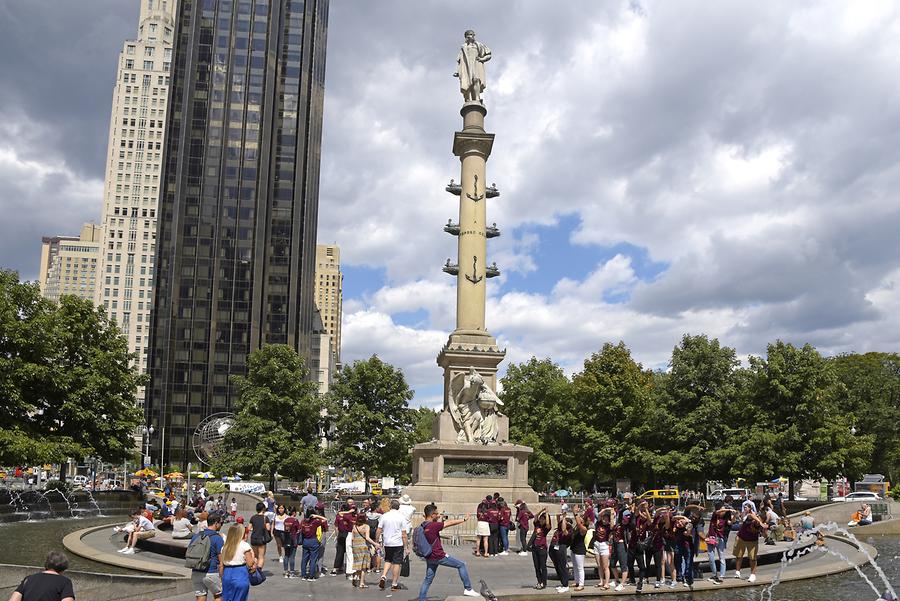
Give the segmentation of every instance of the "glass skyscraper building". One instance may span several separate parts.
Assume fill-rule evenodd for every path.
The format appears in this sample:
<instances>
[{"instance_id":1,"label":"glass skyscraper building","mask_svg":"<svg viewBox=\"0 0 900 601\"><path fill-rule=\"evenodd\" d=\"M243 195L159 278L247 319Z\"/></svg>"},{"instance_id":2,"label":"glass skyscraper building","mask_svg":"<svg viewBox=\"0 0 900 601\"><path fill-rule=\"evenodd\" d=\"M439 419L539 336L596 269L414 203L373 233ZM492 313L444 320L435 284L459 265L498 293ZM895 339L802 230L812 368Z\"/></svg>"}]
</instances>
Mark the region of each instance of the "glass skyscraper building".
<instances>
[{"instance_id":1,"label":"glass skyscraper building","mask_svg":"<svg viewBox=\"0 0 900 601\"><path fill-rule=\"evenodd\" d=\"M177 12L176 35L157 233L156 282L151 328L150 359L151 382L146 393L147 424L155 426L150 452L154 460L176 465L196 460L190 444L194 429L206 416L231 409L237 393L229 376L245 373L248 354L265 344L289 344L308 357L314 314L314 284L318 191L323 112L328 0L180 0Z\"/></svg>"}]
</instances>

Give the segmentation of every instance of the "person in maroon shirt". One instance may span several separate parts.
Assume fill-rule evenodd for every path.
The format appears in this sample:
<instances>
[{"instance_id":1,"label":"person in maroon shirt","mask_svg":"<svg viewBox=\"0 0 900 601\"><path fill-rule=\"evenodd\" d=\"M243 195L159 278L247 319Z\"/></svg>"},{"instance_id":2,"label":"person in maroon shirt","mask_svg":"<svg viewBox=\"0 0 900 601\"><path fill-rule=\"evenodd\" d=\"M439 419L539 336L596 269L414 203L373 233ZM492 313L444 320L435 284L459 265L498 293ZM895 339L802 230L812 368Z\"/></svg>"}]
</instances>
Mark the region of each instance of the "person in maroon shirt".
<instances>
[{"instance_id":1,"label":"person in maroon shirt","mask_svg":"<svg viewBox=\"0 0 900 601\"><path fill-rule=\"evenodd\" d=\"M593 543L598 570L598 574L599 582L594 586L605 590L609 590L610 568L609 570L610 552L610 545L609 543L612 532L612 524L613 508L605 508L599 513L594 532Z\"/></svg>"},{"instance_id":2,"label":"person in maroon shirt","mask_svg":"<svg viewBox=\"0 0 900 601\"><path fill-rule=\"evenodd\" d=\"M350 502L342 504L335 517L334 524L338 533L336 545L336 549L335 558L331 575L336 575L344 572L345 565L346 543L347 537L352 530L356 520L356 514L355 507L351 507Z\"/></svg>"},{"instance_id":3,"label":"person in maroon shirt","mask_svg":"<svg viewBox=\"0 0 900 601\"><path fill-rule=\"evenodd\" d=\"M596 520L596 513L593 502L590 498L585 501L585 506L583 514L583 519L586 524L593 525Z\"/></svg>"},{"instance_id":4,"label":"person in maroon shirt","mask_svg":"<svg viewBox=\"0 0 900 601\"><path fill-rule=\"evenodd\" d=\"M488 541L489 554L492 558L499 553L500 543L499 524L500 526L500 511L497 502L492 499L490 503L486 503L487 506L485 514L489 527L490 535Z\"/></svg>"},{"instance_id":5,"label":"person in maroon shirt","mask_svg":"<svg viewBox=\"0 0 900 601\"><path fill-rule=\"evenodd\" d=\"M653 556L653 544L652 519L646 501L641 501L636 508L634 516L634 528L628 543L628 559L629 571L633 574L632 566L636 561L638 568L638 577L636 592L640 593L643 587L643 583L647 576L647 567Z\"/></svg>"},{"instance_id":6,"label":"person in maroon shirt","mask_svg":"<svg viewBox=\"0 0 900 601\"><path fill-rule=\"evenodd\" d=\"M548 553L547 536L551 528L549 517L546 510L541 510L534 521L534 529L530 544L537 582L534 588L538 590L546 588L547 580L547 563Z\"/></svg>"},{"instance_id":7,"label":"person in maroon shirt","mask_svg":"<svg viewBox=\"0 0 900 601\"><path fill-rule=\"evenodd\" d=\"M747 582L756 582L756 577L758 542L760 534L766 531L768 527L759 517L751 505L744 508L744 516L734 544L733 553L736 559L735 572L735 578L741 578L741 567L744 554L748 555L751 572Z\"/></svg>"},{"instance_id":8,"label":"person in maroon shirt","mask_svg":"<svg viewBox=\"0 0 900 601\"><path fill-rule=\"evenodd\" d=\"M431 552L426 558L426 573L418 595L419 601L427 601L427 594L439 566L451 567L457 569L464 588L464 596L481 597L472 587L466 564L462 561L446 555L442 547L440 532L445 528L465 523L471 517L467 513L463 519L451 520L443 520L434 504L428 504L424 509L424 522L418 527L423 529L425 538L431 546Z\"/></svg>"},{"instance_id":9,"label":"person in maroon shirt","mask_svg":"<svg viewBox=\"0 0 900 601\"><path fill-rule=\"evenodd\" d=\"M301 575L304 580L314 580L318 579L319 571L317 564L321 542L318 537L318 528L322 527L324 539L324 532L328 526L327 520L323 516L315 514L315 510L311 508L307 511L307 516L300 522L300 535L302 543Z\"/></svg>"},{"instance_id":10,"label":"person in maroon shirt","mask_svg":"<svg viewBox=\"0 0 900 601\"><path fill-rule=\"evenodd\" d=\"M484 500L480 502L476 510L477 523L476 528L477 543L474 555L480 555L483 557L489 557L489 541L491 533L488 521L488 516L487 512L490 505L493 501L493 497L489 495Z\"/></svg>"},{"instance_id":11,"label":"person in maroon shirt","mask_svg":"<svg viewBox=\"0 0 900 601\"><path fill-rule=\"evenodd\" d=\"M499 520L499 551L498 555L509 555L509 532L511 524L511 510L503 498L498 498Z\"/></svg>"},{"instance_id":12,"label":"person in maroon shirt","mask_svg":"<svg viewBox=\"0 0 900 601\"><path fill-rule=\"evenodd\" d=\"M517 500L515 504L517 511L515 520L517 525L518 538L520 550L518 555L522 556L527 555L528 552L527 547L529 523L534 516L528 508L526 503L521 500Z\"/></svg>"},{"instance_id":13,"label":"person in maroon shirt","mask_svg":"<svg viewBox=\"0 0 900 601\"><path fill-rule=\"evenodd\" d=\"M571 542L572 536L572 523L570 519L566 517L564 513L560 513L557 517L557 526L551 541L550 558L553 564L558 578L561 584L556 589L558 593L564 593L569 591L568 580L568 548Z\"/></svg>"}]
</instances>

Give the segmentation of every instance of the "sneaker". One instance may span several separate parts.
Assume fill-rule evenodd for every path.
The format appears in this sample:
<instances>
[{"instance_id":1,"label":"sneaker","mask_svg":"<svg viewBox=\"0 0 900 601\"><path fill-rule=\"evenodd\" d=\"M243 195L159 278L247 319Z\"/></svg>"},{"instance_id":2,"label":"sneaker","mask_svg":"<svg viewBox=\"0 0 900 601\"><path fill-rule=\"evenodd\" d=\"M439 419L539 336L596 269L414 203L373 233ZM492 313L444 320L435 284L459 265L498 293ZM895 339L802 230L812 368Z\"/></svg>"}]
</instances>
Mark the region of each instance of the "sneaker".
<instances>
[{"instance_id":1,"label":"sneaker","mask_svg":"<svg viewBox=\"0 0 900 601\"><path fill-rule=\"evenodd\" d=\"M734 574L734 578L740 579L741 578L741 574L739 570L736 570Z\"/></svg>"},{"instance_id":2,"label":"sneaker","mask_svg":"<svg viewBox=\"0 0 900 601\"><path fill-rule=\"evenodd\" d=\"M642 592L643 586L643 580L639 580L636 587L636 591L639 595Z\"/></svg>"},{"instance_id":3,"label":"sneaker","mask_svg":"<svg viewBox=\"0 0 900 601\"><path fill-rule=\"evenodd\" d=\"M658 589L661 588L662 584L660 581L656 581L654 584L654 588Z\"/></svg>"},{"instance_id":4,"label":"sneaker","mask_svg":"<svg viewBox=\"0 0 900 601\"><path fill-rule=\"evenodd\" d=\"M560 594L569 592L569 590L570 590L568 586L561 586L556 588L557 593L561 593Z\"/></svg>"},{"instance_id":5,"label":"sneaker","mask_svg":"<svg viewBox=\"0 0 900 601\"><path fill-rule=\"evenodd\" d=\"M117 550L117 553L123 553L129 548L127 547Z\"/></svg>"},{"instance_id":6,"label":"sneaker","mask_svg":"<svg viewBox=\"0 0 900 601\"><path fill-rule=\"evenodd\" d=\"M504 556L509 555L509 552L507 551L503 551L498 554L499 555Z\"/></svg>"},{"instance_id":7,"label":"sneaker","mask_svg":"<svg viewBox=\"0 0 900 601\"><path fill-rule=\"evenodd\" d=\"M671 581L668 583L668 587L672 589L673 589L676 587L677 583L673 581Z\"/></svg>"},{"instance_id":8,"label":"sneaker","mask_svg":"<svg viewBox=\"0 0 900 601\"><path fill-rule=\"evenodd\" d=\"M686 582L682 582L683 586L687 587L691 587L693 585Z\"/></svg>"},{"instance_id":9,"label":"sneaker","mask_svg":"<svg viewBox=\"0 0 900 601\"><path fill-rule=\"evenodd\" d=\"M714 584L714 585L718 585L722 583L724 581L717 577L713 577L715 578L711 578L708 580Z\"/></svg>"},{"instance_id":10,"label":"sneaker","mask_svg":"<svg viewBox=\"0 0 900 601\"><path fill-rule=\"evenodd\" d=\"M529 553L525 551L521 551L517 554L520 556L525 556L529 555Z\"/></svg>"},{"instance_id":11,"label":"sneaker","mask_svg":"<svg viewBox=\"0 0 900 601\"><path fill-rule=\"evenodd\" d=\"M466 596L473 597L477 597L481 598L481 595L477 592L472 589L465 589L463 595Z\"/></svg>"},{"instance_id":12,"label":"sneaker","mask_svg":"<svg viewBox=\"0 0 900 601\"><path fill-rule=\"evenodd\" d=\"M402 587L398 584L392 584L390 589L393 593L393 591L398 591L402 590Z\"/></svg>"},{"instance_id":13,"label":"sneaker","mask_svg":"<svg viewBox=\"0 0 900 601\"><path fill-rule=\"evenodd\" d=\"M290 576L288 572L284 572L283 575L283 576L285 579L290 578Z\"/></svg>"},{"instance_id":14,"label":"sneaker","mask_svg":"<svg viewBox=\"0 0 900 601\"><path fill-rule=\"evenodd\" d=\"M751 574L748 579L749 584L750 583L754 583L756 580L756 576L755 574Z\"/></svg>"},{"instance_id":15,"label":"sneaker","mask_svg":"<svg viewBox=\"0 0 900 601\"><path fill-rule=\"evenodd\" d=\"M615 588L614 590L617 591L621 591L625 588L624 587L622 584L618 584Z\"/></svg>"},{"instance_id":16,"label":"sneaker","mask_svg":"<svg viewBox=\"0 0 900 601\"><path fill-rule=\"evenodd\" d=\"M384 577L380 578L379 583L378 585L379 589L384 590L386 587L386 579L387 578Z\"/></svg>"},{"instance_id":17,"label":"sneaker","mask_svg":"<svg viewBox=\"0 0 900 601\"><path fill-rule=\"evenodd\" d=\"M135 552L134 548L130 548L130 547L121 552L124 554L135 554Z\"/></svg>"},{"instance_id":18,"label":"sneaker","mask_svg":"<svg viewBox=\"0 0 900 601\"><path fill-rule=\"evenodd\" d=\"M716 581L716 577L715 576L711 576L706 580L712 583L714 583Z\"/></svg>"},{"instance_id":19,"label":"sneaker","mask_svg":"<svg viewBox=\"0 0 900 601\"><path fill-rule=\"evenodd\" d=\"M720 584L724 583L724 580L720 577L717 576L715 579L715 584Z\"/></svg>"}]
</instances>

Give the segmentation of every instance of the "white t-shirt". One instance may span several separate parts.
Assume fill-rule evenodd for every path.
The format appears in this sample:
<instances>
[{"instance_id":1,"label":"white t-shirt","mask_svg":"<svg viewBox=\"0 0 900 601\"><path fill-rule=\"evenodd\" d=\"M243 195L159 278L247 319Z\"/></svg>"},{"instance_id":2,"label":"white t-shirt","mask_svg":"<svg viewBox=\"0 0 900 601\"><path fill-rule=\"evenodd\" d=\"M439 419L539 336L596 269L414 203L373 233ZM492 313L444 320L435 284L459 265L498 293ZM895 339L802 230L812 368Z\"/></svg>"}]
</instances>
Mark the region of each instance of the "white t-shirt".
<instances>
[{"instance_id":1,"label":"white t-shirt","mask_svg":"<svg viewBox=\"0 0 900 601\"><path fill-rule=\"evenodd\" d=\"M252 551L251 545L245 541L242 540L239 544L234 556L229 559L224 561L224 565L242 565L246 564L244 555L246 551Z\"/></svg>"},{"instance_id":2,"label":"white t-shirt","mask_svg":"<svg viewBox=\"0 0 900 601\"><path fill-rule=\"evenodd\" d=\"M415 507L411 505L407 505L401 504L399 511L402 515L403 514L406 521L404 527L408 534L412 531L412 525L411 521L412 517L415 512Z\"/></svg>"},{"instance_id":3,"label":"white t-shirt","mask_svg":"<svg viewBox=\"0 0 900 601\"><path fill-rule=\"evenodd\" d=\"M398 547L403 545L402 534L405 528L406 520L405 516L398 510L391 510L381 516L378 523L378 528L382 529L382 539L384 546Z\"/></svg>"},{"instance_id":4,"label":"white t-shirt","mask_svg":"<svg viewBox=\"0 0 900 601\"><path fill-rule=\"evenodd\" d=\"M181 518L173 521L173 536L183 536L188 534L192 532L192 526L190 522L187 518Z\"/></svg>"},{"instance_id":5,"label":"white t-shirt","mask_svg":"<svg viewBox=\"0 0 900 601\"><path fill-rule=\"evenodd\" d=\"M284 531L285 529L284 523L288 516L287 514L279 516L277 513L274 517L274 529L277 531Z\"/></svg>"},{"instance_id":6,"label":"white t-shirt","mask_svg":"<svg viewBox=\"0 0 900 601\"><path fill-rule=\"evenodd\" d=\"M145 516L141 515L138 522L139 527L144 531L151 531L156 529L152 521L146 518Z\"/></svg>"}]
</instances>

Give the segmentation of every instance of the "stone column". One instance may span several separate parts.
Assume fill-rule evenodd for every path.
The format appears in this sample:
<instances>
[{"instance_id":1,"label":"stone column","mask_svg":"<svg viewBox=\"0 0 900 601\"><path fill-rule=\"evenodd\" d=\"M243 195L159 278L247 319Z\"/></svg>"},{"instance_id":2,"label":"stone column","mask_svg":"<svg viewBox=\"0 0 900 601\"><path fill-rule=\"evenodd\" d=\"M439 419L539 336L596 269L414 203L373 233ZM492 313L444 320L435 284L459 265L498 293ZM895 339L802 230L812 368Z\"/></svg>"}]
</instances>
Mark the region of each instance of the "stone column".
<instances>
[{"instance_id":1,"label":"stone column","mask_svg":"<svg viewBox=\"0 0 900 601\"><path fill-rule=\"evenodd\" d=\"M456 132L454 137L453 152L461 161L461 187L459 211L457 306L457 332L469 334L485 333L486 271L486 163L491 151L494 135L484 132L484 121L487 111L482 103L465 103L461 111L464 121L463 131Z\"/></svg>"}]
</instances>

